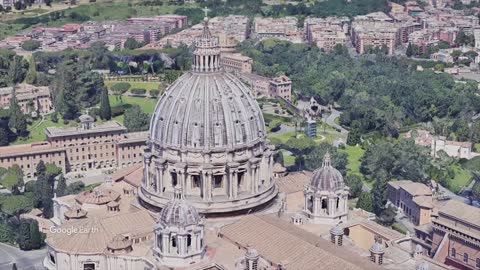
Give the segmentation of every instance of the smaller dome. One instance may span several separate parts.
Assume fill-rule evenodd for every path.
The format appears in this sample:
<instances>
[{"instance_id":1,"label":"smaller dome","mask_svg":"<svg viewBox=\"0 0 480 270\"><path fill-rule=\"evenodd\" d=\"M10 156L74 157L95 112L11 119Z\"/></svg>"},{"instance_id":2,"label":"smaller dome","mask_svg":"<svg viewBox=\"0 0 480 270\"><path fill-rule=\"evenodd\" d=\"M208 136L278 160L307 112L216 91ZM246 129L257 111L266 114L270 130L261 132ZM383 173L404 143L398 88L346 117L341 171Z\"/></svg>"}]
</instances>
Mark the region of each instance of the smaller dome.
<instances>
[{"instance_id":1,"label":"smaller dome","mask_svg":"<svg viewBox=\"0 0 480 270\"><path fill-rule=\"evenodd\" d=\"M245 255L247 259L253 259L259 257L259 255L258 251L251 246L252 245L247 245L247 250L246 255Z\"/></svg>"},{"instance_id":2,"label":"smaller dome","mask_svg":"<svg viewBox=\"0 0 480 270\"><path fill-rule=\"evenodd\" d=\"M339 236L344 234L344 231L342 227L338 225L337 225L331 229L330 232L332 235Z\"/></svg>"},{"instance_id":3,"label":"smaller dome","mask_svg":"<svg viewBox=\"0 0 480 270\"><path fill-rule=\"evenodd\" d=\"M324 157L323 163L322 167L314 171L310 185L314 190L319 191L336 191L345 187L343 177L341 173L331 165L331 155L327 152Z\"/></svg>"},{"instance_id":4,"label":"smaller dome","mask_svg":"<svg viewBox=\"0 0 480 270\"><path fill-rule=\"evenodd\" d=\"M164 227L172 226L181 227L185 227L189 225L194 225L200 223L201 219L195 207L189 202L183 198L182 191L181 187L176 186L174 191L174 195L173 199L168 202L166 206L162 210L158 222Z\"/></svg>"},{"instance_id":5,"label":"smaller dome","mask_svg":"<svg viewBox=\"0 0 480 270\"><path fill-rule=\"evenodd\" d=\"M415 247L415 253L419 254L417 253L423 253L423 247L419 244L418 243Z\"/></svg>"},{"instance_id":6,"label":"smaller dome","mask_svg":"<svg viewBox=\"0 0 480 270\"><path fill-rule=\"evenodd\" d=\"M80 116L79 119L81 123L86 123L93 122L96 120L93 117L87 114L84 114Z\"/></svg>"},{"instance_id":7,"label":"smaller dome","mask_svg":"<svg viewBox=\"0 0 480 270\"><path fill-rule=\"evenodd\" d=\"M107 206L110 207L118 207L119 206L119 202L115 201L112 201L108 203Z\"/></svg>"},{"instance_id":8,"label":"smaller dome","mask_svg":"<svg viewBox=\"0 0 480 270\"><path fill-rule=\"evenodd\" d=\"M127 238L126 236L120 235L116 235L108 244L107 246L109 250L115 251L120 250L127 250L131 249L132 244L132 240Z\"/></svg>"},{"instance_id":9,"label":"smaller dome","mask_svg":"<svg viewBox=\"0 0 480 270\"><path fill-rule=\"evenodd\" d=\"M84 210L77 205L74 205L73 207L64 213L64 216L68 219L79 219L87 216L87 211Z\"/></svg>"},{"instance_id":10,"label":"smaller dome","mask_svg":"<svg viewBox=\"0 0 480 270\"><path fill-rule=\"evenodd\" d=\"M285 173L287 171L285 167L284 167L279 163L275 163L272 169L272 172L275 173Z\"/></svg>"},{"instance_id":11,"label":"smaller dome","mask_svg":"<svg viewBox=\"0 0 480 270\"><path fill-rule=\"evenodd\" d=\"M421 262L421 263L417 265L415 269L418 270L429 270L429 264L426 262L425 261Z\"/></svg>"},{"instance_id":12,"label":"smaller dome","mask_svg":"<svg viewBox=\"0 0 480 270\"><path fill-rule=\"evenodd\" d=\"M385 253L385 249L381 242L380 241L376 241L372 246L370 249L370 252L377 254L381 254Z\"/></svg>"}]
</instances>

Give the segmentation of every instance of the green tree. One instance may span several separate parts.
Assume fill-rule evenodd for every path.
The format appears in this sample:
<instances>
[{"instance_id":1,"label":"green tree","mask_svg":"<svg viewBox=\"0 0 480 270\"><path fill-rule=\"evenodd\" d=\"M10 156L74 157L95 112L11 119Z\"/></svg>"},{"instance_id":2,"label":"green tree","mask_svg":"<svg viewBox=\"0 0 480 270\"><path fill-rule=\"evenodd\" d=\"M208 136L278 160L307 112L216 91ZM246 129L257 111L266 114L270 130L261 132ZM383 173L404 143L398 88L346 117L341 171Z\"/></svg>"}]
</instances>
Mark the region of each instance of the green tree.
<instances>
[{"instance_id":1,"label":"green tree","mask_svg":"<svg viewBox=\"0 0 480 270\"><path fill-rule=\"evenodd\" d=\"M353 174L349 174L345 179L345 183L350 189L350 196L353 198L359 197L362 192L362 188L363 184L362 183L362 179L360 175Z\"/></svg>"},{"instance_id":2,"label":"green tree","mask_svg":"<svg viewBox=\"0 0 480 270\"><path fill-rule=\"evenodd\" d=\"M26 73L26 69L28 68L28 62L25 61L22 56L15 55L9 65L8 75L10 81L14 86L23 81Z\"/></svg>"},{"instance_id":3,"label":"green tree","mask_svg":"<svg viewBox=\"0 0 480 270\"><path fill-rule=\"evenodd\" d=\"M111 88L113 92L117 95L121 95L128 91L129 88L130 90L131 85L130 83L122 82L121 83L117 83L112 86Z\"/></svg>"},{"instance_id":4,"label":"green tree","mask_svg":"<svg viewBox=\"0 0 480 270\"><path fill-rule=\"evenodd\" d=\"M125 49L134 50L138 48L142 47L142 43L139 42L133 38L130 37L125 41L124 46Z\"/></svg>"},{"instance_id":5,"label":"green tree","mask_svg":"<svg viewBox=\"0 0 480 270\"><path fill-rule=\"evenodd\" d=\"M67 188L65 176L61 175L58 180L56 190L56 196L59 197L67 195Z\"/></svg>"},{"instance_id":6,"label":"green tree","mask_svg":"<svg viewBox=\"0 0 480 270\"><path fill-rule=\"evenodd\" d=\"M39 230L38 222L35 220L30 220L30 238L32 249L38 249L42 247L43 245L43 239L42 234Z\"/></svg>"},{"instance_id":7,"label":"green tree","mask_svg":"<svg viewBox=\"0 0 480 270\"><path fill-rule=\"evenodd\" d=\"M364 192L360 194L360 197L358 197L357 203L354 207L359 208L369 212L373 212L373 205L372 198L372 194L371 194L367 192Z\"/></svg>"},{"instance_id":8,"label":"green tree","mask_svg":"<svg viewBox=\"0 0 480 270\"><path fill-rule=\"evenodd\" d=\"M347 155L343 152L339 152L336 148L331 145L327 143L321 143L320 145L315 147L312 151L305 156L305 168L312 171L322 166L325 154L329 152L331 156L331 165L344 174L346 170L346 166L348 163L347 159Z\"/></svg>"},{"instance_id":9,"label":"green tree","mask_svg":"<svg viewBox=\"0 0 480 270\"><path fill-rule=\"evenodd\" d=\"M9 138L8 140L9 135L5 128L1 127L0 128L0 146L7 146L9 143Z\"/></svg>"},{"instance_id":10,"label":"green tree","mask_svg":"<svg viewBox=\"0 0 480 270\"><path fill-rule=\"evenodd\" d=\"M138 105L135 105L125 111L124 118L124 123L127 128L129 132L135 132L148 130L149 126L150 118L148 114L144 113Z\"/></svg>"},{"instance_id":11,"label":"green tree","mask_svg":"<svg viewBox=\"0 0 480 270\"><path fill-rule=\"evenodd\" d=\"M41 43L39 41L35 40L30 40L25 42L24 42L21 47L25 50L28 51L33 51L37 49L41 46Z\"/></svg>"},{"instance_id":12,"label":"green tree","mask_svg":"<svg viewBox=\"0 0 480 270\"><path fill-rule=\"evenodd\" d=\"M386 177L386 172L384 172L382 177L378 178L374 184L371 193L372 191L373 212L378 216L380 216L385 209L386 204L388 199L388 181Z\"/></svg>"},{"instance_id":13,"label":"green tree","mask_svg":"<svg viewBox=\"0 0 480 270\"><path fill-rule=\"evenodd\" d=\"M100 74L89 71L85 64L69 60L63 62L57 66L57 73L52 86L52 93L55 98L55 103L57 111L62 114L64 119L72 120L76 118L81 109L91 107L99 103L102 90L105 88L104 81Z\"/></svg>"},{"instance_id":14,"label":"green tree","mask_svg":"<svg viewBox=\"0 0 480 270\"><path fill-rule=\"evenodd\" d=\"M30 223L25 220L21 220L18 231L17 240L18 245L21 250L30 250L32 249L32 245L30 229Z\"/></svg>"},{"instance_id":15,"label":"green tree","mask_svg":"<svg viewBox=\"0 0 480 270\"><path fill-rule=\"evenodd\" d=\"M273 157L275 163L278 163L282 165L283 167L284 165L284 156L282 151L276 151Z\"/></svg>"},{"instance_id":16,"label":"green tree","mask_svg":"<svg viewBox=\"0 0 480 270\"><path fill-rule=\"evenodd\" d=\"M25 116L21 110L21 109L17 101L15 89L15 87L13 87L12 92L12 96L10 101L9 110L9 121L8 123L10 128L15 131L15 133L19 136L25 136L28 134L27 127L27 121Z\"/></svg>"},{"instance_id":17,"label":"green tree","mask_svg":"<svg viewBox=\"0 0 480 270\"><path fill-rule=\"evenodd\" d=\"M406 56L409 57L413 56L414 55L414 51L413 47L411 43L409 43L406 51Z\"/></svg>"},{"instance_id":18,"label":"green tree","mask_svg":"<svg viewBox=\"0 0 480 270\"><path fill-rule=\"evenodd\" d=\"M395 217L397 213L396 209L391 205L390 205L385 209L383 210L378 218L378 221L385 226L391 226L395 221Z\"/></svg>"},{"instance_id":19,"label":"green tree","mask_svg":"<svg viewBox=\"0 0 480 270\"><path fill-rule=\"evenodd\" d=\"M359 208L369 212L373 212L373 207L372 196L371 194L367 192L362 192L364 193L361 193L356 204L356 208Z\"/></svg>"},{"instance_id":20,"label":"green tree","mask_svg":"<svg viewBox=\"0 0 480 270\"><path fill-rule=\"evenodd\" d=\"M111 109L109 101L108 90L105 88L104 87L101 94L100 113L100 118L104 120L110 120L112 115L111 114Z\"/></svg>"},{"instance_id":21,"label":"green tree","mask_svg":"<svg viewBox=\"0 0 480 270\"><path fill-rule=\"evenodd\" d=\"M358 128L354 127L355 128L352 128L348 134L347 139L347 145L354 146L359 145L357 144L361 143L361 139L360 132Z\"/></svg>"}]
</instances>

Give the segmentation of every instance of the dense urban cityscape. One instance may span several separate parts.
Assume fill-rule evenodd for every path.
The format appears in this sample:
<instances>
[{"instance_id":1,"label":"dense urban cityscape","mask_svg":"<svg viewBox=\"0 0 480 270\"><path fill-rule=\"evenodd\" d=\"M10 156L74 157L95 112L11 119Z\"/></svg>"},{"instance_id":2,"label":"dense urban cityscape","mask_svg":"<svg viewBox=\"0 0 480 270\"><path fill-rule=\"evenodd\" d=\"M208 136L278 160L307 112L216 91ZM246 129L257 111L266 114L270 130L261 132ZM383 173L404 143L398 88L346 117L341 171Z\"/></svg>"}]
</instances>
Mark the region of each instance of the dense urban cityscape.
<instances>
[{"instance_id":1,"label":"dense urban cityscape","mask_svg":"<svg viewBox=\"0 0 480 270\"><path fill-rule=\"evenodd\" d=\"M0 270L20 269L79 270L155 269L224 270L317 270L353 269L480 270L480 2L473 0L323 0L200 0L192 1L142 0L129 1L101 0L0 0Z\"/></svg>"}]
</instances>

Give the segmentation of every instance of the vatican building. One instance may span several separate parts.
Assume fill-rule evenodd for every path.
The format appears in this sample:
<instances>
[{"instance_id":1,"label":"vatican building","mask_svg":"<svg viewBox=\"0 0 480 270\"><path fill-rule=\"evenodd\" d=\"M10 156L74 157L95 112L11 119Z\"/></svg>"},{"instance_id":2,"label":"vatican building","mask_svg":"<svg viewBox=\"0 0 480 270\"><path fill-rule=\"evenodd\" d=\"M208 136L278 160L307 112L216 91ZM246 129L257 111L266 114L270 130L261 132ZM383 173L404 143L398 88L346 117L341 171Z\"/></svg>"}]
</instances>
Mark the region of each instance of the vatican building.
<instances>
[{"instance_id":1,"label":"vatican building","mask_svg":"<svg viewBox=\"0 0 480 270\"><path fill-rule=\"evenodd\" d=\"M46 233L46 254L42 266L49 270L268 270L334 270L420 269L449 270L425 255L428 250L418 244L418 239L381 226L374 221L375 215L361 209L348 209L349 188L345 183L341 172L334 167L334 154L325 153L322 166L313 172L301 171L293 172L273 161L273 147L269 146L262 112L246 86L234 76L224 72L220 65L218 39L210 34L207 17L203 23L203 34L197 38L192 69L172 84L159 100L151 121L149 138L143 157L145 162L123 168L109 176L105 182L94 188L73 194L53 198L53 219L38 218L40 230Z\"/></svg>"},{"instance_id":2,"label":"vatican building","mask_svg":"<svg viewBox=\"0 0 480 270\"><path fill-rule=\"evenodd\" d=\"M220 53L218 38L212 36L206 24L202 35L196 39L192 70L181 77L164 93L157 104L150 126L150 140L144 156L144 177L139 194L141 201L146 207L157 211L165 206L172 196L175 186L180 185L186 198L203 214L223 214L248 210L265 204L272 200L278 192L272 176L273 159L272 152L267 140L264 120L260 109L247 86L236 77L224 71L220 65Z\"/></svg>"}]
</instances>

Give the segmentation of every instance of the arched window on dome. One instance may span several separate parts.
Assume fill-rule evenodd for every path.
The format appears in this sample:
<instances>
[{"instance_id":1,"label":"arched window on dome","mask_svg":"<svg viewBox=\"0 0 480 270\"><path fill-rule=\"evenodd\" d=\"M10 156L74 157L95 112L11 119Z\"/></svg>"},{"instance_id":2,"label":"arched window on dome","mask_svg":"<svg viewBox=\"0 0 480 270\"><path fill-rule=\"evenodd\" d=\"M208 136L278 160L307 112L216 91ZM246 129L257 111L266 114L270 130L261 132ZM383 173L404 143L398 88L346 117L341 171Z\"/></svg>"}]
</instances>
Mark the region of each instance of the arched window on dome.
<instances>
[{"instance_id":1,"label":"arched window on dome","mask_svg":"<svg viewBox=\"0 0 480 270\"><path fill-rule=\"evenodd\" d=\"M309 212L313 213L313 207L314 201L313 196L310 196L307 203L307 208Z\"/></svg>"},{"instance_id":2,"label":"arched window on dome","mask_svg":"<svg viewBox=\"0 0 480 270\"><path fill-rule=\"evenodd\" d=\"M187 237L187 248L190 249L192 241L192 237L191 234L188 234Z\"/></svg>"},{"instance_id":3,"label":"arched window on dome","mask_svg":"<svg viewBox=\"0 0 480 270\"><path fill-rule=\"evenodd\" d=\"M237 175L237 182L238 190L240 193L241 189L241 188L244 182L244 178L245 172L241 171L243 172L238 172Z\"/></svg>"},{"instance_id":4,"label":"arched window on dome","mask_svg":"<svg viewBox=\"0 0 480 270\"><path fill-rule=\"evenodd\" d=\"M214 175L214 188L222 188L223 184L223 175Z\"/></svg>"},{"instance_id":5,"label":"arched window on dome","mask_svg":"<svg viewBox=\"0 0 480 270\"><path fill-rule=\"evenodd\" d=\"M327 200L328 199L323 198L322 197L321 205L321 209L325 209L324 211L325 213L328 207Z\"/></svg>"},{"instance_id":6,"label":"arched window on dome","mask_svg":"<svg viewBox=\"0 0 480 270\"><path fill-rule=\"evenodd\" d=\"M163 252L163 237L162 235L158 235L157 237L157 241L159 250Z\"/></svg>"},{"instance_id":7,"label":"arched window on dome","mask_svg":"<svg viewBox=\"0 0 480 270\"><path fill-rule=\"evenodd\" d=\"M339 203L340 199L338 197L336 200L336 209L340 208L339 207Z\"/></svg>"},{"instance_id":8,"label":"arched window on dome","mask_svg":"<svg viewBox=\"0 0 480 270\"><path fill-rule=\"evenodd\" d=\"M175 172L171 172L171 179L172 187L178 186L176 185L178 184L177 177L177 173Z\"/></svg>"},{"instance_id":9,"label":"arched window on dome","mask_svg":"<svg viewBox=\"0 0 480 270\"><path fill-rule=\"evenodd\" d=\"M177 239L176 236L172 236L171 239L171 245L174 249L174 253L175 251L178 255Z\"/></svg>"}]
</instances>

